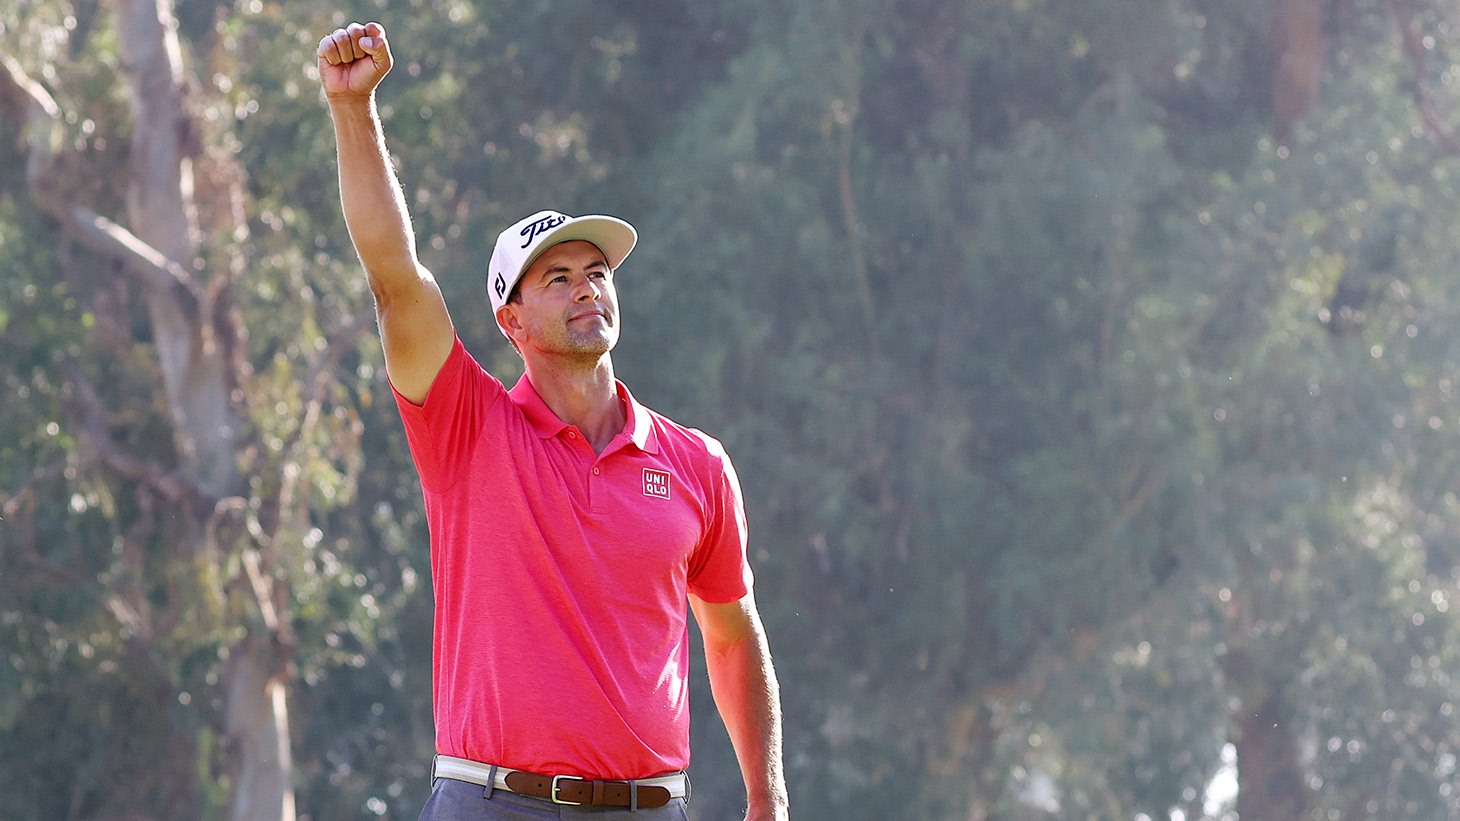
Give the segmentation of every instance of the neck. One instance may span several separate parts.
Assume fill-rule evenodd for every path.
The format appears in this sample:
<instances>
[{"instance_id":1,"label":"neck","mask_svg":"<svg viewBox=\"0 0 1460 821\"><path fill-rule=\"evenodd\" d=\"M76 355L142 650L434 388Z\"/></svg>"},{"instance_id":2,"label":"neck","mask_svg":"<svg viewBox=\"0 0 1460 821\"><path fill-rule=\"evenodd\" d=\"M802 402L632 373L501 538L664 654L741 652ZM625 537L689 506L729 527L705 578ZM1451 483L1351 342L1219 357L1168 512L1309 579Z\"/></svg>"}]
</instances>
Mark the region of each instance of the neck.
<instances>
[{"instance_id":1,"label":"neck","mask_svg":"<svg viewBox=\"0 0 1460 821\"><path fill-rule=\"evenodd\" d=\"M611 440L622 431L627 421L627 410L620 401L611 360L605 353L592 363L567 363L560 360L527 360L526 370L532 385L547 406L562 420L582 432L597 453L601 453Z\"/></svg>"}]
</instances>

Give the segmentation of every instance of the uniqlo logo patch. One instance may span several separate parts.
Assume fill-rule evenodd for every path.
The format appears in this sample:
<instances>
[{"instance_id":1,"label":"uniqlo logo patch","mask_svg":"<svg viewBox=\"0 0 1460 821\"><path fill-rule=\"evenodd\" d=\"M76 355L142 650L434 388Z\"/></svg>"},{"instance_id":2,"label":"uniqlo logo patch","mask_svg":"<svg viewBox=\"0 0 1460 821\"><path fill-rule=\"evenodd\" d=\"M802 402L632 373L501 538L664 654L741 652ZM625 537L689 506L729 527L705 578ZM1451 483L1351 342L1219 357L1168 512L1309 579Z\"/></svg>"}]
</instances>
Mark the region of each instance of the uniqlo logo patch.
<instances>
[{"instance_id":1,"label":"uniqlo logo patch","mask_svg":"<svg viewBox=\"0 0 1460 821\"><path fill-rule=\"evenodd\" d=\"M646 468L643 471L643 492L646 496L668 500L671 496L670 483L670 472Z\"/></svg>"}]
</instances>

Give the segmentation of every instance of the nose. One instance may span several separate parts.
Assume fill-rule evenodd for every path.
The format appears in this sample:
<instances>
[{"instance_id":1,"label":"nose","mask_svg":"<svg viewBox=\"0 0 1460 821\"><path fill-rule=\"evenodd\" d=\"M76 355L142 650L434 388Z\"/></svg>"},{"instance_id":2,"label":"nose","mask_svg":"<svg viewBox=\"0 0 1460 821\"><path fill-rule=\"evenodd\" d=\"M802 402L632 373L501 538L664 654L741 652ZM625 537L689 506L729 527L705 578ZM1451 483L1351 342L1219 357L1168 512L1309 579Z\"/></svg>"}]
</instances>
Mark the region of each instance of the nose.
<instances>
[{"instance_id":1,"label":"nose","mask_svg":"<svg viewBox=\"0 0 1460 821\"><path fill-rule=\"evenodd\" d=\"M576 301L595 301L602 296L603 290L601 283L591 277L586 276L581 279L576 297Z\"/></svg>"}]
</instances>

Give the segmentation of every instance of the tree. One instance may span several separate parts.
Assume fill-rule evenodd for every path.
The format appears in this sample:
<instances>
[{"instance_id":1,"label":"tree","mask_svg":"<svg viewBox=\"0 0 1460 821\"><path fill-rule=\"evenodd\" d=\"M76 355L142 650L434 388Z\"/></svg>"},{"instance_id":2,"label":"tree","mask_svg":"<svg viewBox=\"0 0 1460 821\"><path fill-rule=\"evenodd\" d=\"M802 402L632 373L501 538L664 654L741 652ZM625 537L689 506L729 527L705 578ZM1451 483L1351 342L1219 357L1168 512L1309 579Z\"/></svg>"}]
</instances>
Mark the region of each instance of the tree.
<instances>
[{"instance_id":1,"label":"tree","mask_svg":"<svg viewBox=\"0 0 1460 821\"><path fill-rule=\"evenodd\" d=\"M759 590L786 698L792 794L828 817L1294 817L1440 817L1455 813L1454 584L1454 268L1451 14L1439 5L1358 0L954 3L876 0L712 4L424 2L381 10L401 59L380 100L427 263L442 282L463 340L506 380L519 368L482 306L481 265L500 226L539 206L630 215L645 237L621 278L626 332L615 362L640 399L725 440L748 492ZM288 730L297 804L315 818L413 814L424 794L429 731L425 525L369 321L368 298L339 221L328 125L310 70L321 21L281 5L180 2L169 68L137 75L143 28L169 41L163 18L126 32L128 5L10 3L0 93L0 380L0 814L30 817L232 814L246 748L229 743L228 692L249 695L261 750ZM711 710L695 708L696 816L734 818L739 786ZM82 763L75 786L34 793L61 761ZM173 159L136 180L147 146L172 147ZM169 203L171 221L133 216L128 204ZM151 91L141 76L182 77Z\"/></svg>"},{"instance_id":2,"label":"tree","mask_svg":"<svg viewBox=\"0 0 1460 821\"><path fill-rule=\"evenodd\" d=\"M311 75L320 21L273 5L186 3L136 27L163 43L161 72L140 67L117 84L124 19L96 6L15 5L22 37L6 44L5 123L35 122L7 163L33 169L5 189L7 248L24 276L9 282L7 350L25 351L6 376L21 389L7 421L17 433L7 447L0 580L17 630L8 650L18 680L0 726L1 773L26 788L0 791L21 817L163 812L174 817L244 815L261 805L286 807L294 786L316 819L419 806L429 762L429 599L419 594L426 563L424 519L368 322L368 294L339 219L328 127ZM472 260L487 257L493 225L545 195L564 208L616 172L606 146L633 146L657 121L631 84L655 82L622 59L636 49L638 32L600 3L567 15L536 8L440 3L441 18L482 24L449 27L449 45L436 18L400 16L394 30L408 57L386 103L427 255L446 274L464 335L495 341L496 332L468 308L482 293ZM90 757L82 790L36 793L54 759L27 755L54 726L80 742L98 725L121 755ZM129 159L150 144L172 157L134 183L193 223L151 242L126 212ZM581 103L639 107L599 142L586 140ZM187 409L201 397L186 380L227 387L213 421L233 416L222 438ZM213 490L194 488L196 438L218 457ZM696 46L664 26L654 33L683 57ZM109 603L126 597L141 614L123 628ZM134 634L135 665L119 664L115 637ZM547 31L566 44L550 52L524 46ZM156 94L171 116L135 116ZM483 171L481 157L494 155L515 173ZM137 709L133 678L147 682L148 706ZM73 429L72 418L97 420L89 439ZM99 710L115 717L109 724L79 721ZM84 707L97 693L114 693L103 708ZM463 88L492 89L461 106Z\"/></svg>"},{"instance_id":3,"label":"tree","mask_svg":"<svg viewBox=\"0 0 1460 821\"><path fill-rule=\"evenodd\" d=\"M652 166L667 195L649 233L673 238L638 262L664 269L683 259L717 260L689 282L653 283L656 306L693 294L695 308L665 335L666 374L701 368L700 383L657 386L751 447L740 472L767 499L752 518L770 522L771 601L787 604L774 621L798 648L785 677L818 684L787 710L818 764L800 774L840 817L888 817L909 809L887 804L877 778L927 773L916 812L929 817L1029 813L1044 778L1066 814L1194 812L1233 743L1243 816L1288 818L1355 800L1336 787L1317 801L1308 793L1326 777L1305 758L1317 728L1307 711L1323 636L1361 612L1390 624L1436 583L1423 578L1392 607L1367 583L1407 566L1399 552L1377 558L1352 539L1389 467L1390 418L1410 418L1411 392L1388 365L1394 325L1354 327L1366 303L1411 312L1384 261L1414 222L1415 202L1444 203L1444 193L1419 194L1414 170L1375 175L1367 152L1408 132L1413 98L1394 94L1393 16L1379 4L1030 4L935 11L918 3L807 3L763 29ZM1324 610L1309 589L1365 589L1354 610ZM1354 78L1325 106L1313 81L1350 71ZM1447 748L1453 727L1423 723L1422 749ZM972 773L967 799L937 790L942 778ZM1138 696L1112 689L1111 679L1146 683ZM1195 699L1164 691L1175 682L1204 689ZM1434 777L1413 787L1443 802ZM1442 648L1446 627L1420 641ZM1331 113L1342 127L1313 131ZM1334 549L1353 562L1320 560Z\"/></svg>"},{"instance_id":4,"label":"tree","mask_svg":"<svg viewBox=\"0 0 1460 821\"><path fill-rule=\"evenodd\" d=\"M26 382L39 380L57 406L47 428L67 431L62 448L30 451L40 466L6 499L7 553L20 598L68 602L76 621L48 624L49 607L19 618L59 636L62 648L81 641L83 668L99 646L103 658L86 679L112 691L109 705L118 715L112 749L158 737L141 728L160 714L173 726L146 756L115 756L102 763L102 778L66 798L71 813L204 815L225 804L230 818L294 817L288 687L298 650L292 615L297 568L318 536L309 511L329 511L312 491L350 491L358 422L338 401L348 386L331 368L351 349L364 323L347 314L314 331L317 345L253 371L235 292L253 263L241 173L225 95L210 93L189 67L170 4L122 2L106 17L93 7L56 22L37 15L33 33L60 48L37 63L64 92L56 97L8 49L2 56L7 119L23 124L26 192L62 252L58 259L32 258L61 276L45 288L61 302L53 330L32 340L55 348ZM46 514L44 499L69 485L75 522ZM13 793L38 815L64 815L27 789ZM97 63L51 61L67 48ZM119 87L104 80L110 66L123 69ZM197 686L205 713L187 712ZM110 93L125 91L126 107L111 104ZM216 40L215 59L228 59Z\"/></svg>"}]
</instances>

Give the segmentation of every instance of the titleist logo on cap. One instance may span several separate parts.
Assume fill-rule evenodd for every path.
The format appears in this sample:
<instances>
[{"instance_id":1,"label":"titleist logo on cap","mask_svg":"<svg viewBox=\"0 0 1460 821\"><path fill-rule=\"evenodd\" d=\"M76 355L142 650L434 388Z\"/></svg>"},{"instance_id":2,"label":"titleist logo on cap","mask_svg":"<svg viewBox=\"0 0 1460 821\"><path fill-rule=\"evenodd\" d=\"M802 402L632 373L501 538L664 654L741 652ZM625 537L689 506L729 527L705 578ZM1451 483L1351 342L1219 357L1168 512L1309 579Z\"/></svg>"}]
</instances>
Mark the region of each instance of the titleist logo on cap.
<instances>
[{"instance_id":1,"label":"titleist logo on cap","mask_svg":"<svg viewBox=\"0 0 1460 821\"><path fill-rule=\"evenodd\" d=\"M520 247L524 248L528 247L536 236L550 230L567 221L568 217L562 214L545 216L528 224L521 229L520 235L524 237L524 241Z\"/></svg>"}]
</instances>

